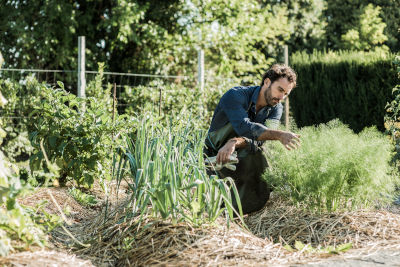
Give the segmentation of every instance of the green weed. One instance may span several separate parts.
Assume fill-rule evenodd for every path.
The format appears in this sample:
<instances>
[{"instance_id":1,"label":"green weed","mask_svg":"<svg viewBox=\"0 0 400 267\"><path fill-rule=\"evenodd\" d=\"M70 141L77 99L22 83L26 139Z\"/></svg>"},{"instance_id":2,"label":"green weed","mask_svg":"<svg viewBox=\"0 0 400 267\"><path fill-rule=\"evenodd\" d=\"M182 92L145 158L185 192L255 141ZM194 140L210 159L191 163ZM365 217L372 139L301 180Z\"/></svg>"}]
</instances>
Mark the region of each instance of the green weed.
<instances>
[{"instance_id":1,"label":"green weed","mask_svg":"<svg viewBox=\"0 0 400 267\"><path fill-rule=\"evenodd\" d=\"M308 244L305 244L300 241L295 241L294 248L289 245L285 245L284 248L289 251L292 252L298 251L310 253L322 253L337 254L345 252L352 248L352 243L345 243L337 246L317 247L315 248Z\"/></svg>"},{"instance_id":2,"label":"green weed","mask_svg":"<svg viewBox=\"0 0 400 267\"><path fill-rule=\"evenodd\" d=\"M95 196L81 191L80 189L73 187L69 189L68 192L77 202L84 206L88 207L96 205L98 201L97 200Z\"/></svg>"}]
</instances>

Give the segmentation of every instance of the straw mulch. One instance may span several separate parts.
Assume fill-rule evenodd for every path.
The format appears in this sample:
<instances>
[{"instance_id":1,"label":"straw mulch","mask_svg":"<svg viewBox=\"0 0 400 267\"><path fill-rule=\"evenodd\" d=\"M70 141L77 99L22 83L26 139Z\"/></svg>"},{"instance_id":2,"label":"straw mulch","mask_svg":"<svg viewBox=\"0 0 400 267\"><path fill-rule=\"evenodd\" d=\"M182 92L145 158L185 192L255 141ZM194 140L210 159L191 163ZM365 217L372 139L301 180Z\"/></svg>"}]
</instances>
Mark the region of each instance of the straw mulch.
<instances>
[{"instance_id":1,"label":"straw mulch","mask_svg":"<svg viewBox=\"0 0 400 267\"><path fill-rule=\"evenodd\" d=\"M123 205L106 216L103 214L90 220L86 224L74 225L68 228L85 246L74 244L79 249L74 249L74 253L83 258L90 260L97 266L256 266L264 265L268 263L283 264L300 257L300 253L290 253L279 244L258 238L232 222L228 230L225 220L221 219L214 225L209 225L196 228L184 223L173 224L168 222L146 218L140 223L137 217L127 216L129 210ZM54 242L62 246L68 237L61 230L54 234Z\"/></svg>"},{"instance_id":2,"label":"straw mulch","mask_svg":"<svg viewBox=\"0 0 400 267\"><path fill-rule=\"evenodd\" d=\"M324 213L320 214L316 213L308 212L303 209L289 205L285 202L278 199L272 199L263 210L247 217L245 220L252 233L261 238L267 238L283 244L293 245L295 241L300 241L305 244L310 244L315 247L335 246L340 244L351 243L353 248L390 247L394 245L398 247L400 243L400 211L393 206L389 209L373 210L360 210L341 212Z\"/></svg>"},{"instance_id":3,"label":"straw mulch","mask_svg":"<svg viewBox=\"0 0 400 267\"><path fill-rule=\"evenodd\" d=\"M77 267L81 266L88 267L92 267L91 261L78 259L75 255L68 254L59 252L42 250L43 251L28 252L24 252L13 254L7 257L0 258L0 266L11 266L20 267L24 266L37 267L51 267L55 266L60 267L68 267L72 266Z\"/></svg>"},{"instance_id":4,"label":"straw mulch","mask_svg":"<svg viewBox=\"0 0 400 267\"><path fill-rule=\"evenodd\" d=\"M116 183L108 182L109 192L108 197L100 187L97 180L96 180L90 193L96 196L99 204L89 207L83 206L74 199L68 192L68 187L60 187L40 188L31 194L22 198L18 199L18 202L24 205L34 207L41 203L42 201L46 201L46 203L43 207L45 212L52 214L62 215L61 213L69 210L69 214L66 214L70 223L83 221L90 217L92 217L99 213L101 208L107 203L114 206L121 202L121 199L125 199L126 195L125 191L127 187L125 182L121 183L121 187L117 187Z\"/></svg>"},{"instance_id":5,"label":"straw mulch","mask_svg":"<svg viewBox=\"0 0 400 267\"><path fill-rule=\"evenodd\" d=\"M24 205L34 207L39 204L43 201L47 201L43 208L45 212L52 214L62 215L59 209L52 200L51 195L59 205L61 211L65 211L68 209L70 212L68 219L73 222L79 222L89 216L93 215L97 212L95 208L91 209L87 209L77 202L68 192L68 188L40 188L32 194L18 200L18 202Z\"/></svg>"},{"instance_id":6,"label":"straw mulch","mask_svg":"<svg viewBox=\"0 0 400 267\"><path fill-rule=\"evenodd\" d=\"M86 220L59 228L52 232L51 243L60 250L67 249L85 260L89 260L96 266L274 266L320 260L333 255L319 251L310 253L305 250L292 252L287 251L282 245L288 244L292 245L296 240L317 247L347 243L352 242L354 249L344 254L348 258L373 253L382 248L400 250L400 213L398 209L369 211L365 210L358 211L317 214L305 211L273 197L262 211L247 216L245 220L251 232L231 222L230 229L222 218L213 225L207 225L196 228L184 223L173 224L169 222L147 217L140 221L138 217L132 213L128 202L112 207L108 206L96 215L87 214Z\"/></svg>"}]
</instances>

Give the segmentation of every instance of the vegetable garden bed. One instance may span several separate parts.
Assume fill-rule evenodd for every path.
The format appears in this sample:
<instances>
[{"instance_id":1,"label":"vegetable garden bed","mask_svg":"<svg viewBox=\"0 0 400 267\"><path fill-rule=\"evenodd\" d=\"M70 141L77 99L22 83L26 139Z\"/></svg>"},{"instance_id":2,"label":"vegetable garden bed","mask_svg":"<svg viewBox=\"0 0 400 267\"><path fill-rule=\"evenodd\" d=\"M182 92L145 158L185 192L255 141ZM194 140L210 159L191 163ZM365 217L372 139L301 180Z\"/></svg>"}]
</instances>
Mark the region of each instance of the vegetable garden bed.
<instances>
[{"instance_id":1,"label":"vegetable garden bed","mask_svg":"<svg viewBox=\"0 0 400 267\"><path fill-rule=\"evenodd\" d=\"M123 203L106 210L104 201L100 213L94 208L81 206L77 203L73 204L73 210L67 218L75 220L70 226L65 224L65 228L71 233L75 240L60 227L52 231L50 241L50 249L12 254L2 259L0 263L9 265L28 264L32 266L49 266L54 263L60 266L90 266L89 260L93 266L244 266L300 264L309 262L320 261L326 258L339 259L357 257L382 250L400 250L400 207L391 205L385 209L375 210L361 210L349 212L311 213L273 196L263 210L245 217L245 221L250 231L236 223L231 222L229 229L222 217L213 224L209 224L194 228L186 223L171 224L171 222L146 217L139 223L138 217L128 216L130 208ZM43 189L28 197L27 204L33 206L45 198L51 201L48 193L44 194ZM70 197L61 189L50 189L60 206L71 201ZM58 213L57 209L49 208L49 212ZM117 203L115 198L110 199L110 203ZM85 220L76 220L78 218L85 218Z\"/></svg>"}]
</instances>

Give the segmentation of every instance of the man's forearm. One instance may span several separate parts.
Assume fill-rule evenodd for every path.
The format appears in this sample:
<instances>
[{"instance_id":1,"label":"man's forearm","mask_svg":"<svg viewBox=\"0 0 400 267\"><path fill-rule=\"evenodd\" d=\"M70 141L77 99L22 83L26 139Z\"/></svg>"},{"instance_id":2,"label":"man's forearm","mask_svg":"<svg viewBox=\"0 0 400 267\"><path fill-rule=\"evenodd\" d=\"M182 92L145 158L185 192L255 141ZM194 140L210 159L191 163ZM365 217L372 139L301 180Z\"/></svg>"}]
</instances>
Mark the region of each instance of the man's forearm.
<instances>
[{"instance_id":1,"label":"man's forearm","mask_svg":"<svg viewBox=\"0 0 400 267\"><path fill-rule=\"evenodd\" d=\"M280 141L285 145L293 139L293 138L298 139L299 136L290 132L283 131L279 130L267 129L269 130L265 130L258 138L257 141L275 140L279 140ZM228 146L233 146L234 149L246 147L247 143L245 138L241 137L235 137L230 139L229 139L227 143L225 144Z\"/></svg>"},{"instance_id":2,"label":"man's forearm","mask_svg":"<svg viewBox=\"0 0 400 267\"><path fill-rule=\"evenodd\" d=\"M229 139L227 143L229 143L229 142L233 144L234 144L235 149L238 148L244 148L246 145L246 140L242 137L235 137L230 139Z\"/></svg>"},{"instance_id":3,"label":"man's forearm","mask_svg":"<svg viewBox=\"0 0 400 267\"><path fill-rule=\"evenodd\" d=\"M284 145L286 149L290 150L298 148L300 145L300 135L287 131L275 130L269 129L267 130L266 130L259 136L257 140L259 141L272 140L278 140Z\"/></svg>"},{"instance_id":4,"label":"man's forearm","mask_svg":"<svg viewBox=\"0 0 400 267\"><path fill-rule=\"evenodd\" d=\"M281 140L281 136L285 133L284 131L268 129L261 134L257 140L257 141L274 140ZM230 139L229 139L227 143L235 144L234 145L235 149L240 148L242 148L246 147L247 143L246 144L246 139L242 137L235 137Z\"/></svg>"},{"instance_id":5,"label":"man's forearm","mask_svg":"<svg viewBox=\"0 0 400 267\"><path fill-rule=\"evenodd\" d=\"M286 132L279 130L267 129L269 130L265 130L258 138L257 141L275 140L281 140L281 136Z\"/></svg>"}]
</instances>

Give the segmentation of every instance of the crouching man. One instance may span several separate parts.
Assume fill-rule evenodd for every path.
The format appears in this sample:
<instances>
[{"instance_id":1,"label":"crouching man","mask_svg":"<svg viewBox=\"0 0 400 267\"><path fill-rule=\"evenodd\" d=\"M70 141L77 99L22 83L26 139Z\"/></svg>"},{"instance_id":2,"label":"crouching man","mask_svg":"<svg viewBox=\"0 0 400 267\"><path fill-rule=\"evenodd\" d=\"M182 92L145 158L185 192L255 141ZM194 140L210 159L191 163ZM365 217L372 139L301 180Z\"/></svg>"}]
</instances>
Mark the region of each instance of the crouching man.
<instances>
[{"instance_id":1,"label":"crouching man","mask_svg":"<svg viewBox=\"0 0 400 267\"><path fill-rule=\"evenodd\" d=\"M285 65L277 64L271 67L263 76L260 86L252 86L246 87L240 86L232 88L225 93L220 100L215 110L205 143L204 153L208 157L216 157L217 163L223 164L229 161L229 157L236 151L239 162L234 171L224 167L216 172L220 178L229 177L233 178L239 193L244 214L259 210L266 204L270 194L270 188L261 177L263 173L268 166L268 162L262 149L262 144L267 140L279 140L288 150L295 149L300 145L300 136L291 132L270 129L264 125L266 121L278 124L281 117L283 108L280 102L285 99L296 85L296 74L293 69ZM237 208L236 200L233 207Z\"/></svg>"}]
</instances>

